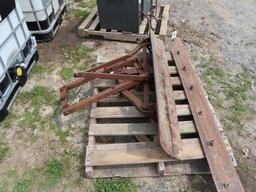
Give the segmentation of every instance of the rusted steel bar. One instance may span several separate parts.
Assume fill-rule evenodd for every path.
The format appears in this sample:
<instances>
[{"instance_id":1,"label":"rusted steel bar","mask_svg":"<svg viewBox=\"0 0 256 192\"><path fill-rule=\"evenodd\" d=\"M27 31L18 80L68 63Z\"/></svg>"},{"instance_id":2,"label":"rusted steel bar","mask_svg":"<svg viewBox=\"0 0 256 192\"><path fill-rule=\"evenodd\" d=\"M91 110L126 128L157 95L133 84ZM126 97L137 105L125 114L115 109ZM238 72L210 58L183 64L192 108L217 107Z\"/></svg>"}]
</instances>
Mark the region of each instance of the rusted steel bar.
<instances>
[{"instance_id":1,"label":"rusted steel bar","mask_svg":"<svg viewBox=\"0 0 256 192\"><path fill-rule=\"evenodd\" d=\"M168 63L166 55L165 46L163 42L152 33L151 34L151 40L153 59L154 74L156 94L157 104L157 112L159 131L160 139L160 143L165 152L170 156L176 158L182 158L181 139L179 128L178 125L178 120L173 90L171 85L169 72L168 67Z\"/></svg>"},{"instance_id":2,"label":"rusted steel bar","mask_svg":"<svg viewBox=\"0 0 256 192\"><path fill-rule=\"evenodd\" d=\"M129 89L135 86L136 86L137 83L133 81L125 81L125 82L118 84L115 86L111 88L105 90L101 92L86 99L84 99L77 103L69 106L69 107L63 109L63 113L64 115L68 115L77 111L85 107L86 106L90 105L99 101L102 99L112 95L116 94L121 91L127 89Z\"/></svg>"},{"instance_id":3,"label":"rusted steel bar","mask_svg":"<svg viewBox=\"0 0 256 192\"><path fill-rule=\"evenodd\" d=\"M232 192L244 192L244 190L235 168L229 155L222 137L219 131L217 123L215 120L199 79L194 70L188 55L182 44L181 40L177 38L172 41L170 38L167 42L171 44L171 51L184 87L188 100L198 131L203 148L211 171L211 173L217 189L217 191L221 192L225 191Z\"/></svg>"},{"instance_id":4,"label":"rusted steel bar","mask_svg":"<svg viewBox=\"0 0 256 192\"><path fill-rule=\"evenodd\" d=\"M116 74L103 73L91 72L78 72L80 73L76 73L75 72L74 77L78 77L91 79L97 78L106 79L114 79L119 80L117 79L128 80L139 81L143 81L148 77L145 75L132 75Z\"/></svg>"},{"instance_id":5,"label":"rusted steel bar","mask_svg":"<svg viewBox=\"0 0 256 192\"><path fill-rule=\"evenodd\" d=\"M118 93L122 93L140 110L145 114L151 117L154 117L154 104L150 104L147 97L144 102L136 97L133 93L129 91L132 88L136 88L140 84L148 81L148 72L145 70L148 64L149 65L147 61L143 61L143 67L142 65L137 57L137 53L143 48L144 54L148 48L149 44L150 43L146 42L136 47L131 53L119 58L102 64L98 66L94 67L89 70L85 72L74 73L75 77L80 78L76 81L68 84L60 88L60 97L61 103L63 110L64 115L68 115L78 110L107 97ZM97 79L97 78L104 79L113 79L118 81L116 85L88 98L82 99L74 104L68 104L68 92L69 90L77 88L90 81ZM144 91L144 95L148 97L149 91L147 86Z\"/></svg>"}]
</instances>

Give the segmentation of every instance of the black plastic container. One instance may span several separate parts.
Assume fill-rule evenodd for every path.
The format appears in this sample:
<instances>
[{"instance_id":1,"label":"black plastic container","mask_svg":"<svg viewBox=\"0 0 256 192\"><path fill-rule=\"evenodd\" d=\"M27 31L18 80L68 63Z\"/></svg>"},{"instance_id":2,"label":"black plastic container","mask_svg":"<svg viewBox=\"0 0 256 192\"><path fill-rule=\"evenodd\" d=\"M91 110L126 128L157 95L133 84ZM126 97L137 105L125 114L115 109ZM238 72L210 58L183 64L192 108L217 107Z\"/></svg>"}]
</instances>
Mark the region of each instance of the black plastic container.
<instances>
[{"instance_id":1,"label":"black plastic container","mask_svg":"<svg viewBox=\"0 0 256 192\"><path fill-rule=\"evenodd\" d=\"M138 0L97 0L98 11L99 15L100 23L101 28L123 31L139 33L139 26L141 22L143 17L141 11L146 12L151 8L152 4L152 0L144 0L146 1Z\"/></svg>"},{"instance_id":2,"label":"black plastic container","mask_svg":"<svg viewBox=\"0 0 256 192\"><path fill-rule=\"evenodd\" d=\"M0 22L6 18L11 12L15 7L15 0L0 0Z\"/></svg>"}]
</instances>

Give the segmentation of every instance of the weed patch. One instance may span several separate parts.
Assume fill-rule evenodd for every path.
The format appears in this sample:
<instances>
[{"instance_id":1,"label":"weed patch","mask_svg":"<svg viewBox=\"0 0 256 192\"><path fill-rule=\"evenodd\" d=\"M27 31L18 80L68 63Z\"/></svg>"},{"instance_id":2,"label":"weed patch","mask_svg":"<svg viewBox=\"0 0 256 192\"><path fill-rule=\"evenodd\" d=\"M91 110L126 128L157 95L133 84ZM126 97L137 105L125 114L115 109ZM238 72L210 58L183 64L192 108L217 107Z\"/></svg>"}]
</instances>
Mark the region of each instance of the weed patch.
<instances>
[{"instance_id":1,"label":"weed patch","mask_svg":"<svg viewBox=\"0 0 256 192\"><path fill-rule=\"evenodd\" d=\"M205 84L206 90L208 94L213 102L214 106L218 108L223 112L222 116L225 122L227 128L235 130L239 133L243 127L244 123L248 116L249 116L255 111L247 104L250 99L249 90L251 89L251 85L253 78L253 74L249 72L249 70L245 68L239 73L233 76L226 73L221 69L216 66L215 67L211 66L206 67L204 63L212 63L205 61L198 67L202 68L203 72L201 76ZM228 104L224 105L224 101L228 101ZM218 94L215 94L217 90ZM222 97L219 96L222 95Z\"/></svg>"},{"instance_id":2,"label":"weed patch","mask_svg":"<svg viewBox=\"0 0 256 192\"><path fill-rule=\"evenodd\" d=\"M9 148L5 143L1 143L0 141L0 163L1 161L7 154L9 150Z\"/></svg>"},{"instance_id":3,"label":"weed patch","mask_svg":"<svg viewBox=\"0 0 256 192\"><path fill-rule=\"evenodd\" d=\"M34 67L32 69L32 73L35 74L39 75L48 74L50 75L51 74L53 70L49 67L44 66L37 64L38 65L34 65Z\"/></svg>"},{"instance_id":4,"label":"weed patch","mask_svg":"<svg viewBox=\"0 0 256 192\"><path fill-rule=\"evenodd\" d=\"M68 131L61 130L57 128L56 128L56 134L59 138L62 143L66 142L67 138L68 136L69 138L70 132Z\"/></svg>"},{"instance_id":5,"label":"weed patch","mask_svg":"<svg viewBox=\"0 0 256 192\"><path fill-rule=\"evenodd\" d=\"M61 77L66 81L70 81L68 80L72 79L73 75L73 69L71 68L63 68L60 72Z\"/></svg>"},{"instance_id":6,"label":"weed patch","mask_svg":"<svg viewBox=\"0 0 256 192\"><path fill-rule=\"evenodd\" d=\"M6 192L6 183L5 183L2 181L0 181L0 192Z\"/></svg>"},{"instance_id":7,"label":"weed patch","mask_svg":"<svg viewBox=\"0 0 256 192\"><path fill-rule=\"evenodd\" d=\"M76 43L75 45L71 46L65 48L65 50L67 53L67 55L68 63L76 65L77 64L83 59L87 57L88 57L89 53L95 50L93 49L95 48L88 47L84 45L81 43Z\"/></svg>"},{"instance_id":8,"label":"weed patch","mask_svg":"<svg viewBox=\"0 0 256 192\"><path fill-rule=\"evenodd\" d=\"M55 96L52 90L46 87L42 86L35 86L31 91L20 93L18 97L19 102L25 104L25 103L30 104L29 110L28 110L23 114L23 118L20 122L20 126L23 126L35 129L38 124L42 127L51 126L52 118L51 120L52 115L48 115L44 117L41 116L40 111L41 107L44 105L48 106L52 106L54 104L55 100Z\"/></svg>"},{"instance_id":9,"label":"weed patch","mask_svg":"<svg viewBox=\"0 0 256 192\"><path fill-rule=\"evenodd\" d=\"M96 0L90 0L88 1L80 0L78 4L79 7L86 8L94 8L96 5Z\"/></svg>"},{"instance_id":10,"label":"weed patch","mask_svg":"<svg viewBox=\"0 0 256 192\"><path fill-rule=\"evenodd\" d=\"M12 127L14 120L15 118L16 120L16 116L15 113L9 112L8 116L5 118L3 122L1 122L1 126L4 128L8 128Z\"/></svg>"},{"instance_id":11,"label":"weed patch","mask_svg":"<svg viewBox=\"0 0 256 192\"><path fill-rule=\"evenodd\" d=\"M65 176L65 169L68 163L66 157L62 157L64 158L56 159L52 159L46 162L44 166L39 168L36 168L26 171L17 182L13 189L13 192L29 192L33 190L34 191L47 191L53 187L58 183L59 183L60 179Z\"/></svg>"},{"instance_id":12,"label":"weed patch","mask_svg":"<svg viewBox=\"0 0 256 192\"><path fill-rule=\"evenodd\" d=\"M69 6L67 17L68 18L76 17L77 18L85 18L90 14L90 10L96 6L96 0L90 0L86 1L82 0L76 0L75 2L75 6Z\"/></svg>"},{"instance_id":13,"label":"weed patch","mask_svg":"<svg viewBox=\"0 0 256 192\"><path fill-rule=\"evenodd\" d=\"M65 164L65 160L54 159L49 161L46 164L45 171L44 169L44 174L47 180L47 183L51 186L55 186L53 185L57 184L60 179L61 178L65 175L64 168Z\"/></svg>"},{"instance_id":14,"label":"weed patch","mask_svg":"<svg viewBox=\"0 0 256 192\"><path fill-rule=\"evenodd\" d=\"M68 10L67 18L73 18L71 17L82 18L86 18L90 13L90 12L86 10L78 9L77 9L72 8Z\"/></svg>"},{"instance_id":15,"label":"weed patch","mask_svg":"<svg viewBox=\"0 0 256 192\"><path fill-rule=\"evenodd\" d=\"M14 187L12 191L13 192L28 192L32 191L32 176L30 172L27 173L23 175L21 180L17 182L17 183Z\"/></svg>"},{"instance_id":16,"label":"weed patch","mask_svg":"<svg viewBox=\"0 0 256 192\"><path fill-rule=\"evenodd\" d=\"M98 179L95 181L96 189L97 192L136 192L137 190L136 186L131 179L126 178L124 179Z\"/></svg>"}]
</instances>

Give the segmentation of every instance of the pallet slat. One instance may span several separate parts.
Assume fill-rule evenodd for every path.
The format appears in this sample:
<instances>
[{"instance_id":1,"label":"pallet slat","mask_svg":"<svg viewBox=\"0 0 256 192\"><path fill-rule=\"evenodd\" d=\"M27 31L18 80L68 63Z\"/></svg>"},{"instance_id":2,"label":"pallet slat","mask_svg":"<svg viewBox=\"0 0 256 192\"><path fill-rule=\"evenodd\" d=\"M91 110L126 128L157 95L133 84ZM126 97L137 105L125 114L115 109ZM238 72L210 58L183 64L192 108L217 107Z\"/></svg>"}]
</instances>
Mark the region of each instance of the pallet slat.
<instances>
[{"instance_id":1,"label":"pallet slat","mask_svg":"<svg viewBox=\"0 0 256 192\"><path fill-rule=\"evenodd\" d=\"M119 177L117 178L124 177L146 177L150 176L153 177L160 176L157 170L157 163L149 163L147 164L127 165L123 165L94 167L94 177L90 177L92 178L96 178L101 177L99 178ZM205 159L198 159L196 160L183 161L175 162L164 162L165 169L164 172L164 176L172 176L190 174L210 174L209 169L207 163Z\"/></svg>"},{"instance_id":2,"label":"pallet slat","mask_svg":"<svg viewBox=\"0 0 256 192\"><path fill-rule=\"evenodd\" d=\"M86 36L85 32L84 34L84 29L89 27L89 25L93 22L92 20L96 17L97 13L97 9L95 7L92 12L90 14L83 22L78 28L78 32L79 36Z\"/></svg>"},{"instance_id":3,"label":"pallet slat","mask_svg":"<svg viewBox=\"0 0 256 192\"><path fill-rule=\"evenodd\" d=\"M108 31L105 29L100 29L102 28L97 29L96 27L99 23L98 22L98 17L96 17L97 13L97 9L95 8L83 22L78 28L78 33L80 37L94 37L103 38L107 40L113 40L131 42L138 42L142 40L146 39L149 37L149 33L147 25L147 20L148 19L144 18L139 27L139 32L137 33L126 32L124 31L121 32L113 30ZM168 22L168 19L162 19L160 23L161 23L160 29L161 35L162 37L166 35L164 32L166 31L166 27ZM161 8L165 10L164 7L168 5L162 5ZM168 13L167 12L166 10L163 14L164 14ZM161 31L161 26L163 26L163 28ZM163 17L165 16L160 16Z\"/></svg>"},{"instance_id":4,"label":"pallet slat","mask_svg":"<svg viewBox=\"0 0 256 192\"><path fill-rule=\"evenodd\" d=\"M158 133L158 129L156 124L152 123L141 123L131 124L123 123L121 124L91 124L90 127L89 131L89 135L98 136L117 136L136 135L157 135ZM179 126L181 134L192 134L197 132L195 126L194 122L190 121L185 121L183 122L179 122Z\"/></svg>"},{"instance_id":5,"label":"pallet slat","mask_svg":"<svg viewBox=\"0 0 256 192\"><path fill-rule=\"evenodd\" d=\"M164 6L163 14L162 17L161 26L160 30L159 35L164 37L167 33L168 25L169 15L170 9L170 5L168 4Z\"/></svg>"},{"instance_id":6,"label":"pallet slat","mask_svg":"<svg viewBox=\"0 0 256 192\"><path fill-rule=\"evenodd\" d=\"M144 18L140 26L139 27L139 34L144 34L146 32L147 22L147 18Z\"/></svg>"},{"instance_id":7,"label":"pallet slat","mask_svg":"<svg viewBox=\"0 0 256 192\"><path fill-rule=\"evenodd\" d=\"M88 156L88 158L86 162L86 166L100 166L113 165L132 164L149 163L171 161L177 161L177 159L173 159L168 156L162 149L158 143L152 142L142 142L138 143L113 144L106 144L102 145L102 144L90 146L92 148L91 152ZM204 154L201 147L200 141L197 139L186 139L182 141L182 160L193 159L199 159L204 158Z\"/></svg>"},{"instance_id":8,"label":"pallet slat","mask_svg":"<svg viewBox=\"0 0 256 192\"><path fill-rule=\"evenodd\" d=\"M89 28L89 30L96 30L94 29L98 26L96 25L99 25L99 16L97 16L95 20L93 22Z\"/></svg>"},{"instance_id":9,"label":"pallet slat","mask_svg":"<svg viewBox=\"0 0 256 192\"><path fill-rule=\"evenodd\" d=\"M127 124L123 123L121 124L91 124L90 126L89 135L100 136L108 136L135 135L156 135L158 132L157 126L155 124L151 123L144 123L138 124L140 123L134 124Z\"/></svg>"},{"instance_id":10,"label":"pallet slat","mask_svg":"<svg viewBox=\"0 0 256 192\"><path fill-rule=\"evenodd\" d=\"M91 116L93 118L141 118L145 117L141 112L136 109L137 108L133 106L130 106L126 107L98 107L93 110L92 109ZM176 105L177 115L180 116L188 116L192 114L188 105Z\"/></svg>"}]
</instances>

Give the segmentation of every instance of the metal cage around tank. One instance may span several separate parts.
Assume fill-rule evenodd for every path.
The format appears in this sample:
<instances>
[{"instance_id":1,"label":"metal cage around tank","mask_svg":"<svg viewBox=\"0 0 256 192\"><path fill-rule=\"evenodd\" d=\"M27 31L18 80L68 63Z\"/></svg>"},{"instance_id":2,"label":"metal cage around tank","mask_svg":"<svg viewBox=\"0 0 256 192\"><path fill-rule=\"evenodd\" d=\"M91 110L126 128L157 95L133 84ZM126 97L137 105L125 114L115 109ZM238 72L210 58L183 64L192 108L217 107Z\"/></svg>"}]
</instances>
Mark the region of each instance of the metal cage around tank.
<instances>
[{"instance_id":1,"label":"metal cage around tank","mask_svg":"<svg viewBox=\"0 0 256 192\"><path fill-rule=\"evenodd\" d=\"M65 0L19 0L24 15L29 29L33 36L34 34L37 40L40 40L45 41L49 41L53 39L58 27L61 23L64 15L66 11L66 4Z\"/></svg>"},{"instance_id":2,"label":"metal cage around tank","mask_svg":"<svg viewBox=\"0 0 256 192\"><path fill-rule=\"evenodd\" d=\"M31 36L31 34L27 28L24 16L18 3L14 0L10 0L9 3L14 4L13 9L10 9L8 14L5 13L3 18L1 10L0 11L1 18L0 25L1 36L0 37L0 119L9 108L19 89L25 82L28 74L34 62L38 57L35 38ZM3 0L0 1L1 5L5 4L8 8L8 2L1 2ZM17 69L21 70L21 74L17 74Z\"/></svg>"}]
</instances>

